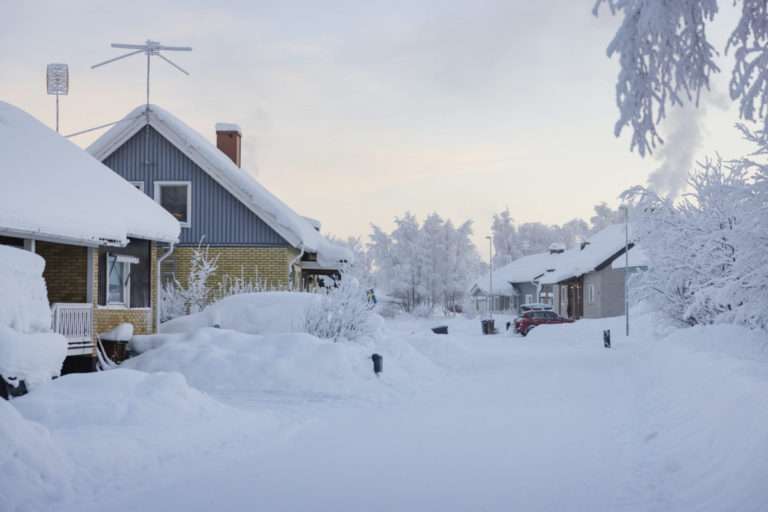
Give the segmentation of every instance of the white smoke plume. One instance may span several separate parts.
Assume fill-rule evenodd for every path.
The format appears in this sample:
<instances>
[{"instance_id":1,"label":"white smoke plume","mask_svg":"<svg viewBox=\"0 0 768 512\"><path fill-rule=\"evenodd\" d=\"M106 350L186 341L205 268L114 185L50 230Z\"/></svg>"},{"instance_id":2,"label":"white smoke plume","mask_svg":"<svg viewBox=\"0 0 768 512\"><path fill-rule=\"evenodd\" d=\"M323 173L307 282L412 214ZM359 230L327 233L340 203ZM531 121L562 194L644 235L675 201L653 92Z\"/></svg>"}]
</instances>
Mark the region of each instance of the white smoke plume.
<instances>
[{"instance_id":1,"label":"white smoke plume","mask_svg":"<svg viewBox=\"0 0 768 512\"><path fill-rule=\"evenodd\" d=\"M720 94L710 93L701 100L699 107L691 105L673 109L666 122L667 132L664 144L656 155L656 160L661 162L660 166L648 176L648 187L658 193L672 198L676 197L686 188L688 176L694 165L696 153L702 143L703 137L703 122L706 116L707 110L710 106L724 110L728 105L727 98Z\"/></svg>"}]
</instances>

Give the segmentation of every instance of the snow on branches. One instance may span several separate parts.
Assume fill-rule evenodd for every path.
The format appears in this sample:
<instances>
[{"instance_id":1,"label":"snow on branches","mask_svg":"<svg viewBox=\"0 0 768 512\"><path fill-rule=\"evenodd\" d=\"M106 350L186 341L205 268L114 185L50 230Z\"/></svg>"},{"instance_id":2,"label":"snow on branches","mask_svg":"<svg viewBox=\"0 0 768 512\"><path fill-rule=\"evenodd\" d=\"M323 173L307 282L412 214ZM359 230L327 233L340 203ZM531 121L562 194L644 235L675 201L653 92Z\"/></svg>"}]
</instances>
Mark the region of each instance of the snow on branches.
<instances>
[{"instance_id":1,"label":"snow on branches","mask_svg":"<svg viewBox=\"0 0 768 512\"><path fill-rule=\"evenodd\" d=\"M618 137L625 126L632 127L631 149L637 148L641 156L651 153L658 143L664 143L655 128L666 115L667 107L680 106L686 101L698 104L701 90L710 88L710 76L720 71L714 60L718 52L707 40L705 28L718 11L717 0L597 0L593 11L596 15L602 3L607 4L613 13L623 12L623 21L607 49L608 56L619 55L620 69L616 89L616 99L620 114L613 133Z\"/></svg>"},{"instance_id":2,"label":"snow on branches","mask_svg":"<svg viewBox=\"0 0 768 512\"><path fill-rule=\"evenodd\" d=\"M653 151L657 144L663 142L657 131L658 124L665 118L668 107L681 106L686 102L698 105L702 89L709 89L712 74L721 71L715 62L718 52L707 40L706 27L718 12L718 0L596 0L593 12L597 14L601 4L607 4L612 13L623 13L623 20L607 49L608 56L618 55L620 67L616 88L616 99L620 114L614 130L617 137L626 125L632 128L631 146L643 156ZM741 0L742 7L740 20L727 41L725 52L733 51L735 61L729 87L730 98L740 102L740 115L742 119L763 123L762 135L768 135L768 6L764 0Z\"/></svg>"},{"instance_id":3,"label":"snow on branches","mask_svg":"<svg viewBox=\"0 0 768 512\"><path fill-rule=\"evenodd\" d=\"M765 249L768 245L768 214L765 207L768 202L768 167L746 158L726 162L719 157L705 160L690 177L691 192L677 202L640 187L625 192L625 198L633 202L634 227L640 243L650 260L650 269L639 277L638 298L650 300L663 313L677 321L693 325L724 322L744 324L751 327L768 328L768 261L765 257Z\"/></svg>"}]
</instances>

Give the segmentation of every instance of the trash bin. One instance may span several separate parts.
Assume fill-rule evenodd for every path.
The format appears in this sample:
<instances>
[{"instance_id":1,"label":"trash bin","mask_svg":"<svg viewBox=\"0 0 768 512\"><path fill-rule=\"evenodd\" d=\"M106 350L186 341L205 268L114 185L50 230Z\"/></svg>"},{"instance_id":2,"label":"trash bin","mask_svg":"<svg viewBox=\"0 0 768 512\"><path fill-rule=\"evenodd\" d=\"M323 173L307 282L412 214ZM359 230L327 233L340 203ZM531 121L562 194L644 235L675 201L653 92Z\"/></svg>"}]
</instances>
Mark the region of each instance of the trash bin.
<instances>
[{"instance_id":1,"label":"trash bin","mask_svg":"<svg viewBox=\"0 0 768 512\"><path fill-rule=\"evenodd\" d=\"M448 333L448 326L440 326L432 328L433 333L438 334L443 334L447 335Z\"/></svg>"},{"instance_id":2,"label":"trash bin","mask_svg":"<svg viewBox=\"0 0 768 512\"><path fill-rule=\"evenodd\" d=\"M493 319L485 319L487 320L482 320L481 323L482 333L485 335L495 334L496 332Z\"/></svg>"}]
</instances>

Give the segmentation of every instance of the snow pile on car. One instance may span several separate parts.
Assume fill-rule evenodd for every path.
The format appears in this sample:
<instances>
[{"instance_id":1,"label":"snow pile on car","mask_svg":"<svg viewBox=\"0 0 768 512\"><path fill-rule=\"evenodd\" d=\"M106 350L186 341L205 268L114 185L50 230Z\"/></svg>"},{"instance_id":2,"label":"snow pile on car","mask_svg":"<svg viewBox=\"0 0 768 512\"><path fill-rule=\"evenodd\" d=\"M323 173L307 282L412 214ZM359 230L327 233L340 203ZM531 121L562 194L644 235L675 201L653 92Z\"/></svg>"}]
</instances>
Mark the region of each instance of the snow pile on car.
<instances>
[{"instance_id":1,"label":"snow pile on car","mask_svg":"<svg viewBox=\"0 0 768 512\"><path fill-rule=\"evenodd\" d=\"M7 378L12 377L25 381L30 386L35 386L59 375L63 361L66 356L67 344L65 337L50 332L51 324L51 316L48 304L46 287L42 275L45 263L42 257L32 253L0 244L0 374Z\"/></svg>"}]
</instances>

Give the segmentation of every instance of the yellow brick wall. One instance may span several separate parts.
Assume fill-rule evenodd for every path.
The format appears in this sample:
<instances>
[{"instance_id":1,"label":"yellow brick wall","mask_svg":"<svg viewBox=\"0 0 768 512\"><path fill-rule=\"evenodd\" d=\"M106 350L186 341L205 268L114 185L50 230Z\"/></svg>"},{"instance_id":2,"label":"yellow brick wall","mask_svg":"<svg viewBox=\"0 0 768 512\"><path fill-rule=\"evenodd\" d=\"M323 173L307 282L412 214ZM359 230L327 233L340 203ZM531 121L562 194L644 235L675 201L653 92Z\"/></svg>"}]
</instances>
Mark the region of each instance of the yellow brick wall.
<instances>
[{"instance_id":1,"label":"yellow brick wall","mask_svg":"<svg viewBox=\"0 0 768 512\"><path fill-rule=\"evenodd\" d=\"M214 258L218 256L217 271L211 279L211 285L215 286L227 275L233 278L243 277L249 281L256 282L263 279L269 287L286 287L289 277L288 265L300 254L296 249L285 247L249 247L229 246L227 247L209 247L209 257ZM163 269L167 272L172 272L182 285L186 286L192 259L194 247L176 247L173 256L173 263Z\"/></svg>"},{"instance_id":2,"label":"yellow brick wall","mask_svg":"<svg viewBox=\"0 0 768 512\"><path fill-rule=\"evenodd\" d=\"M87 248L83 247L38 241L35 248L35 252L46 260L43 276L46 282L48 297L50 303L62 302L67 303L87 303Z\"/></svg>"}]
</instances>

